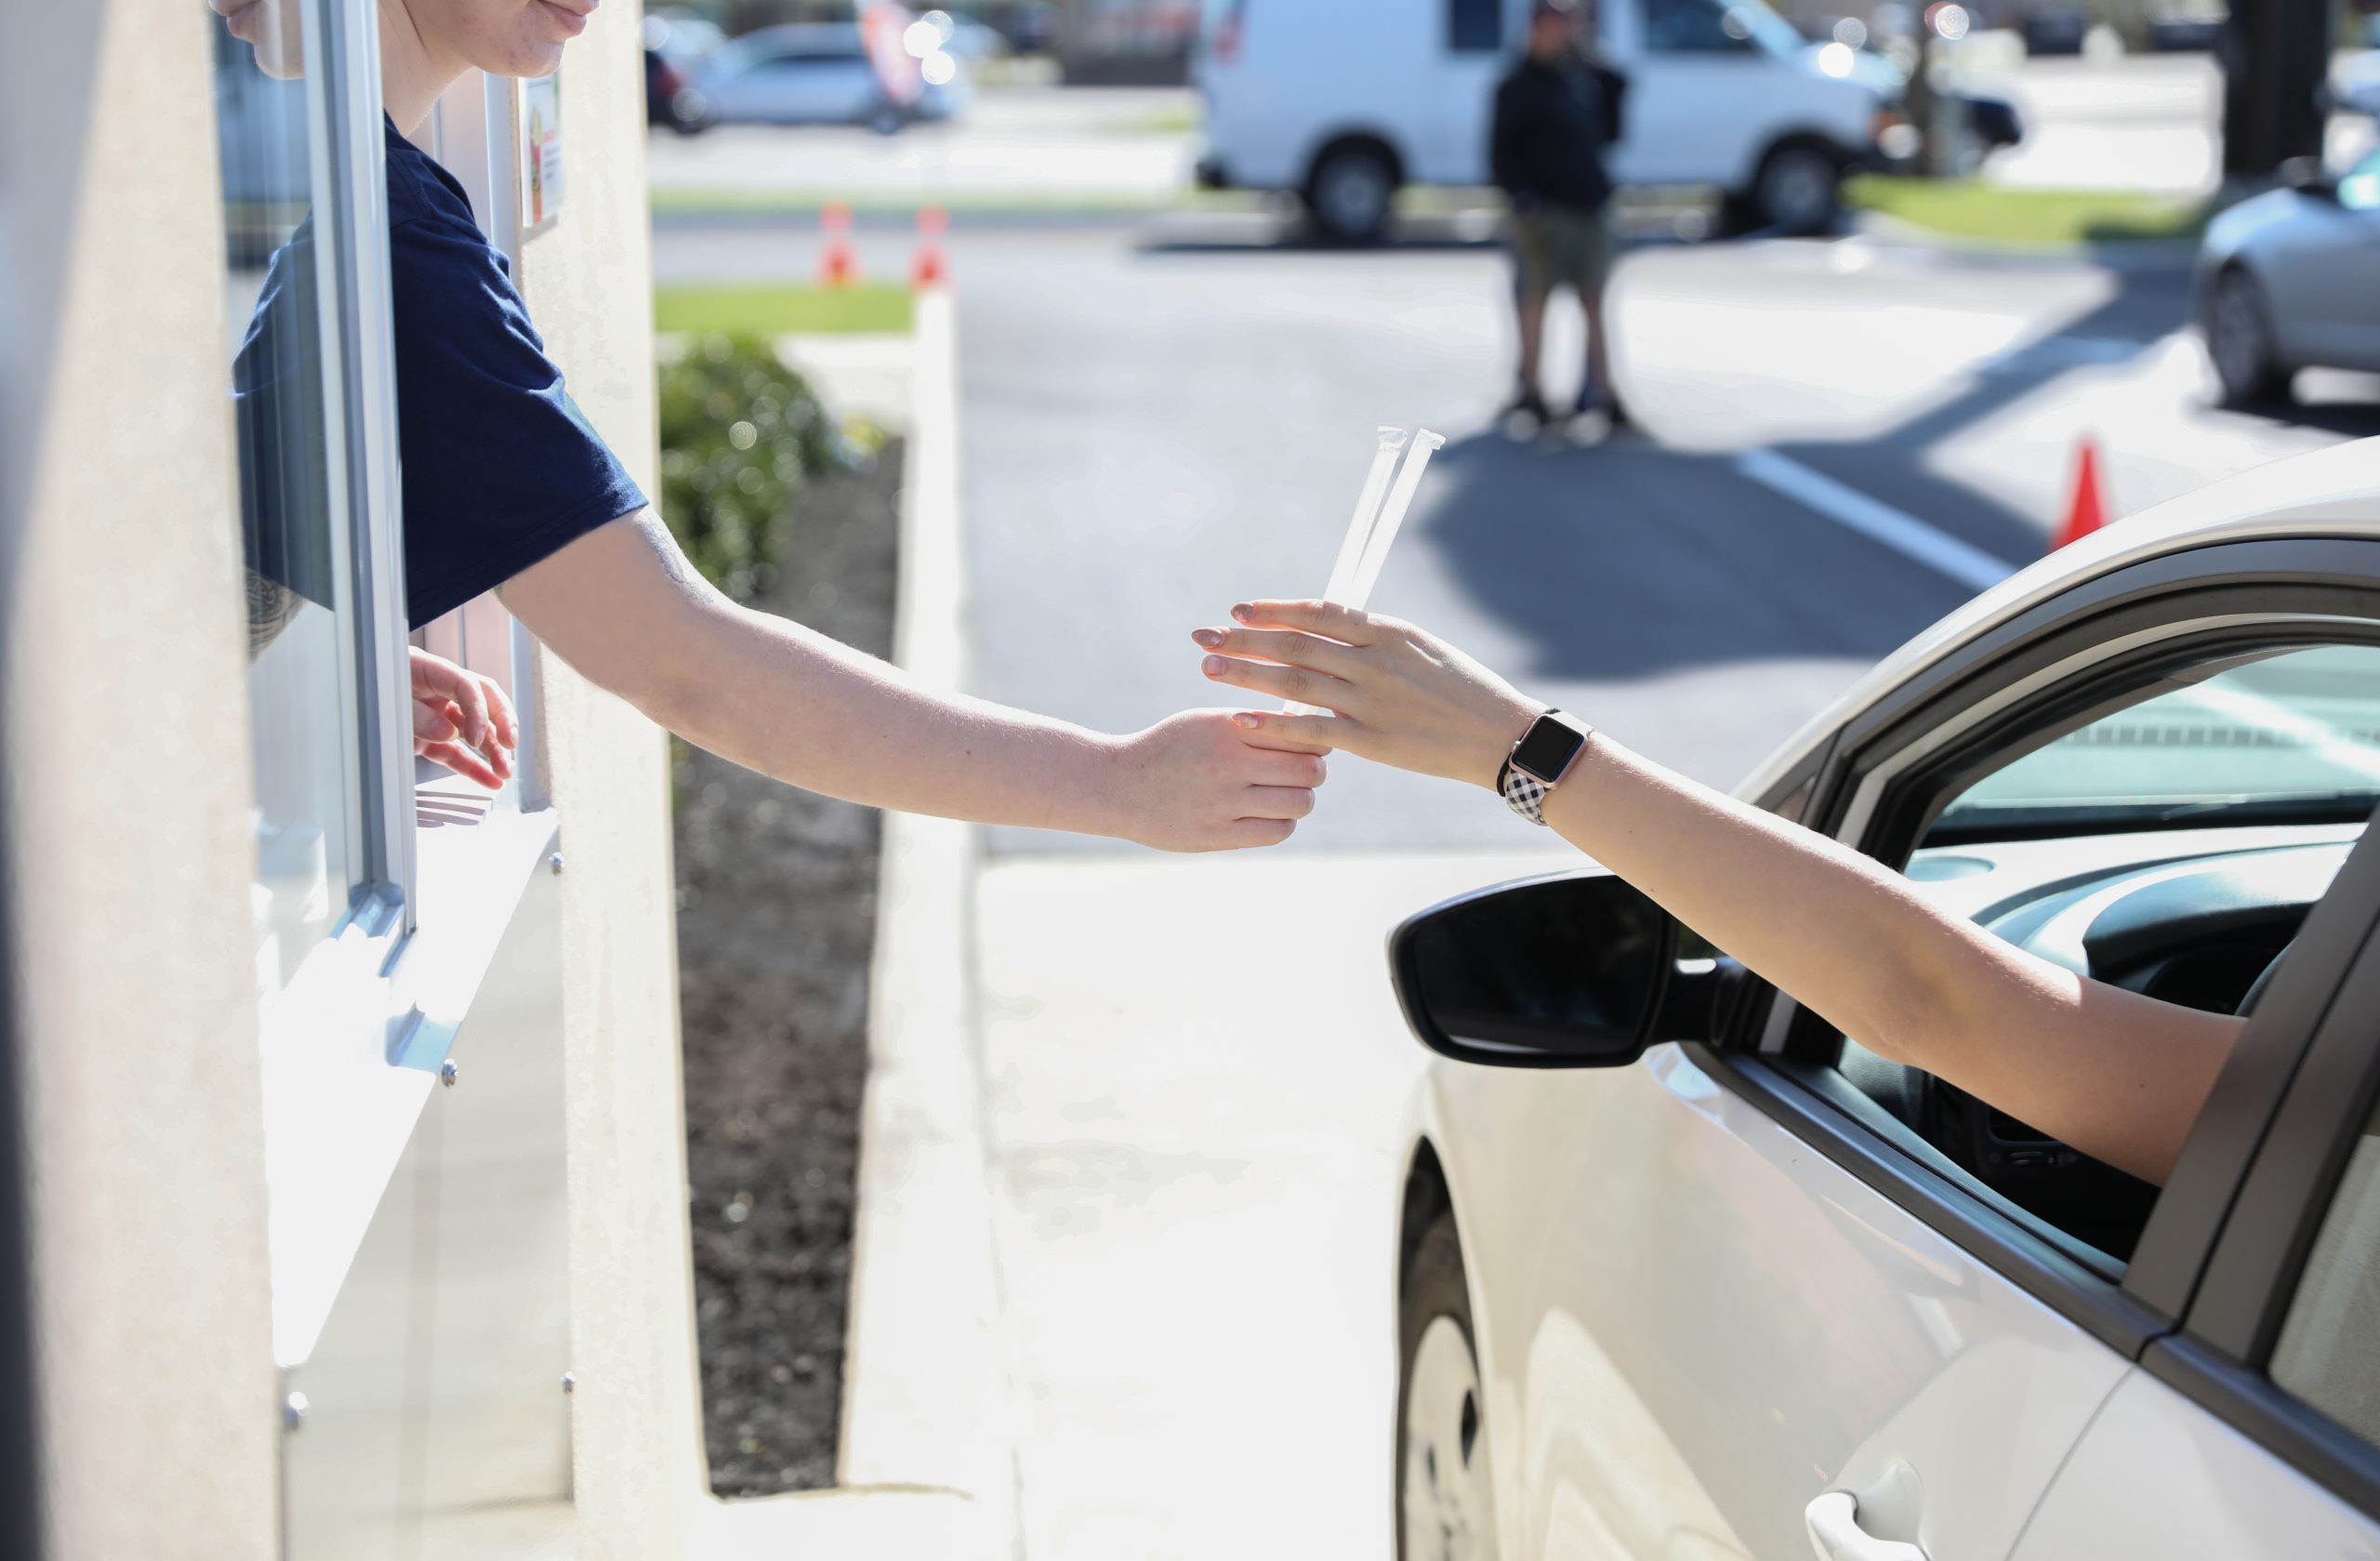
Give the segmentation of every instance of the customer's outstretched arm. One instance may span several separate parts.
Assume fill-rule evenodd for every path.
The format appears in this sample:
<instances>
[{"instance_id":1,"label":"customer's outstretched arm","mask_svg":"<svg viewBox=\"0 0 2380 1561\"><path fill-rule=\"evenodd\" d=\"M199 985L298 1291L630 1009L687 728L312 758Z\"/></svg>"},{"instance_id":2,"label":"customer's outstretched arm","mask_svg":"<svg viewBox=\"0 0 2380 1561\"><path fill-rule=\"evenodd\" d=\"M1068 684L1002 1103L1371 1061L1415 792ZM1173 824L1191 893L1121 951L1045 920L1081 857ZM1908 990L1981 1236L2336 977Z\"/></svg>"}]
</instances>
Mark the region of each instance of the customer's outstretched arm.
<instances>
[{"instance_id":1,"label":"customer's outstretched arm","mask_svg":"<svg viewBox=\"0 0 2380 1561\"><path fill-rule=\"evenodd\" d=\"M1294 750L1240 729L1222 710L1183 713L1130 736L1113 736L918 683L899 669L794 623L736 605L701 578L649 509L601 527L515 576L500 589L507 606L573 668L697 746L806 789L885 808L979 821L1121 837L1168 850L1202 851L1277 843L1310 809L1325 769L1317 749Z\"/></svg>"},{"instance_id":2,"label":"customer's outstretched arm","mask_svg":"<svg viewBox=\"0 0 2380 1561\"><path fill-rule=\"evenodd\" d=\"M2088 979L2028 954L1924 899L1902 876L1830 839L1784 821L1657 765L1599 733L1543 805L1547 824L1712 942L1878 1053L1930 1071L2069 1144L2155 1182L2165 1178L2239 1034L2242 1021L2178 1007ZM1338 711L1319 718L1246 712L1239 719L1257 735L1328 746L1401 767L1492 787L1510 747L1545 708L1477 663L1415 627L1315 602L1260 602L1234 611L1239 627L1197 631L1211 680Z\"/></svg>"}]
</instances>

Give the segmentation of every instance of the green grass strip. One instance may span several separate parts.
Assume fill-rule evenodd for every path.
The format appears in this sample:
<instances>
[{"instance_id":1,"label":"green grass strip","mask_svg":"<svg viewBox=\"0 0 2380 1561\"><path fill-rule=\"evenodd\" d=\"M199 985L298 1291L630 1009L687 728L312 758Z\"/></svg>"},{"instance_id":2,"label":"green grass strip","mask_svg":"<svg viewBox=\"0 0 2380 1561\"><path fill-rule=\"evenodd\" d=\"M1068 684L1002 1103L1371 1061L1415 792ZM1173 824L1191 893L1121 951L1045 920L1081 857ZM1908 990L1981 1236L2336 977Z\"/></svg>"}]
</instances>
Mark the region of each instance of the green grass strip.
<instances>
[{"instance_id":1,"label":"green grass strip","mask_svg":"<svg viewBox=\"0 0 2380 1561\"><path fill-rule=\"evenodd\" d=\"M906 287L882 283L862 283L838 289L808 284L668 285L655 289L655 327L663 332L782 334L787 333L906 333L912 328L913 298Z\"/></svg>"},{"instance_id":2,"label":"green grass strip","mask_svg":"<svg viewBox=\"0 0 2380 1561\"><path fill-rule=\"evenodd\" d=\"M1845 182L1844 192L1846 204L1949 236L2020 245L2068 246L2196 239L2204 227L2208 209L2199 200L2131 192L2010 189L1969 179L1938 180L1888 176L1863 176Z\"/></svg>"}]
</instances>

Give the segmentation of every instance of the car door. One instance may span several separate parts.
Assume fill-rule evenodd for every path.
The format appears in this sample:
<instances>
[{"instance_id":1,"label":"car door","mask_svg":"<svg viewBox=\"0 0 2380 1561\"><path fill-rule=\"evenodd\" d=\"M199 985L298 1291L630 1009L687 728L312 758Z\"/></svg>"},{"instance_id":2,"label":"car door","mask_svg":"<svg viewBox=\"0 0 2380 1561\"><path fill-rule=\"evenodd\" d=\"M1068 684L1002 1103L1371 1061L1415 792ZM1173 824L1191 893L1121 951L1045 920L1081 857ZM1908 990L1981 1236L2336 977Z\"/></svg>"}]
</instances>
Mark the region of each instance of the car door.
<instances>
[{"instance_id":1,"label":"car door","mask_svg":"<svg viewBox=\"0 0 2380 1561\"><path fill-rule=\"evenodd\" d=\"M1768 100L1779 86L1778 63L1758 46L1748 24L1718 0L1619 0L1628 12L1606 20L1606 29L1630 76L1621 141L1615 152L1615 175L1622 183L1740 185L1751 173L1751 158L1778 113Z\"/></svg>"},{"instance_id":2,"label":"car door","mask_svg":"<svg viewBox=\"0 0 2380 1561\"><path fill-rule=\"evenodd\" d=\"M2300 214L2271 247L2267 260L2281 349L2291 361L2335 366L2380 369L2380 151L2374 151L2337 181L2331 194L2300 196Z\"/></svg>"},{"instance_id":3,"label":"car door","mask_svg":"<svg viewBox=\"0 0 2380 1561\"><path fill-rule=\"evenodd\" d=\"M783 124L846 124L864 116L872 96L874 75L864 55L853 52L830 52L805 47L758 60L747 70L725 81L719 94L722 117Z\"/></svg>"},{"instance_id":4,"label":"car door","mask_svg":"<svg viewBox=\"0 0 2380 1561\"><path fill-rule=\"evenodd\" d=\"M2371 1021L2380 1003L2380 940L2367 936L2283 1092L2277 1078L2263 1092L2280 1105L2202 1128L2254 1162L2227 1209L2209 1208L2202 1218L2223 1229L2202 1275L2177 1269L2166 1277L2174 1300L2189 1302L2183 1329L2155 1342L2094 1423L2031 1522L2016 1561L2070 1561L2129 1553L2188 1561L2247 1556L2380 1555L2380 1032Z\"/></svg>"},{"instance_id":5,"label":"car door","mask_svg":"<svg viewBox=\"0 0 2380 1561\"><path fill-rule=\"evenodd\" d=\"M2213 1239L2204 1210L2239 1184L2236 1144L2197 1133L2163 1196L1914 1072L1868 1055L1781 994L1757 988L1706 1041L1659 1047L1618 1073L1442 1069L1446 1117L1485 1128L1448 1136L1474 1298L1504 1555L1800 1555L1823 1528L1820 1553L1854 1561L1897 1541L1937 1561L2003 1561L2083 1433L2128 1390L2137 1358L2182 1316L2167 1277L2202 1262ZM2257 1070L2223 1079L2208 1120L2253 1118L2274 1067L2300 1053L2380 906L2380 849L2360 843L2380 756L2380 546L2276 541L2211 547L2147 562L2081 585L1937 660L1852 718L1765 800L1906 870L1925 894L2030 946L2126 951L2101 973L2169 997L2242 1001L2261 972L2188 918L2188 959L2167 956L2135 925L2181 882L2220 903L2229 882L2190 879L2247 862L2269 880L2257 938L2294 938L2249 1021ZM2263 692L2268 664L2308 650L2339 656L2375 696L2346 720ZM2303 750L2321 762L2283 774L2254 762ZM2210 800L2202 775L2228 763L2223 797ZM2344 790L2308 777L2362 776Z\"/></svg>"},{"instance_id":6,"label":"car door","mask_svg":"<svg viewBox=\"0 0 2380 1561\"><path fill-rule=\"evenodd\" d=\"M1427 126L1415 168L1408 172L1415 183L1480 185L1488 179L1488 142L1494 94L1509 62L1507 47L1520 41L1509 35L1510 7L1505 0L1427 0L1422 12L1434 33L1425 54L1433 86L1428 94Z\"/></svg>"}]
</instances>

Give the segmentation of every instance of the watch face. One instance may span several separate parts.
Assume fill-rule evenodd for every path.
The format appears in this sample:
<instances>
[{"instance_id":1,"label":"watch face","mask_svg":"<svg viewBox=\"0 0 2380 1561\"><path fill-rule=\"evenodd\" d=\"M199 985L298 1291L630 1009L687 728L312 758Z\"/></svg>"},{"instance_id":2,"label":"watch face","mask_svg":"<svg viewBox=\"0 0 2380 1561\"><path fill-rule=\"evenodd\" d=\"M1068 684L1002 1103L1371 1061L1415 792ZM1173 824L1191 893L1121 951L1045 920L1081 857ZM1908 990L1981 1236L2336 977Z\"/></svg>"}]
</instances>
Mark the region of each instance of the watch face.
<instances>
[{"instance_id":1,"label":"watch face","mask_svg":"<svg viewBox=\"0 0 2380 1561\"><path fill-rule=\"evenodd\" d=\"M1512 756L1514 765L1548 783L1559 780L1586 740L1580 732L1550 715L1538 720Z\"/></svg>"}]
</instances>

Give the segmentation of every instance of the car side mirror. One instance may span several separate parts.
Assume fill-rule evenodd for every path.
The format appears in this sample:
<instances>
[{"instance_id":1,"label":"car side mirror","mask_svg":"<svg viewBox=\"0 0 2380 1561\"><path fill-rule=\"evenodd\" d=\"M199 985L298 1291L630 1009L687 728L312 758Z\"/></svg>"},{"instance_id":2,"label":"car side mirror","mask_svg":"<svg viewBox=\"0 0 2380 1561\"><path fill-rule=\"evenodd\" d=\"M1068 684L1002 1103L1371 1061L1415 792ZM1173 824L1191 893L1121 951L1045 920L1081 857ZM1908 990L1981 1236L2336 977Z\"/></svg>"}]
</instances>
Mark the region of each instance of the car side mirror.
<instances>
[{"instance_id":1,"label":"car side mirror","mask_svg":"<svg viewBox=\"0 0 2380 1561\"><path fill-rule=\"evenodd\" d=\"M1416 1037L1443 1056L1487 1065L1537 1067L1624 1066L1658 1041L1715 1037L1743 983L1741 968L1704 948L1646 895L1607 872L1592 869L1474 892L1409 917L1390 937L1391 972L1398 997Z\"/></svg>"},{"instance_id":2,"label":"car side mirror","mask_svg":"<svg viewBox=\"0 0 2380 1561\"><path fill-rule=\"evenodd\" d=\"M2288 159L2280 167L2278 177L2282 185L2307 196L2335 202L2338 196L2338 181L2326 172L2320 158L2313 156L2298 156Z\"/></svg>"}]
</instances>

